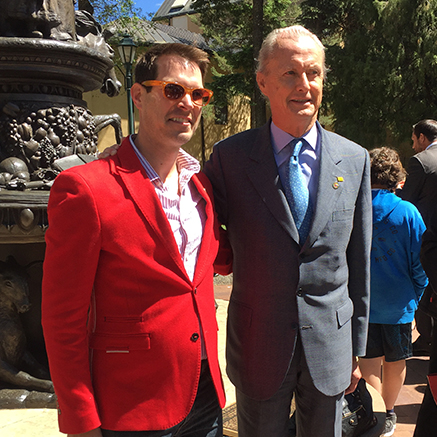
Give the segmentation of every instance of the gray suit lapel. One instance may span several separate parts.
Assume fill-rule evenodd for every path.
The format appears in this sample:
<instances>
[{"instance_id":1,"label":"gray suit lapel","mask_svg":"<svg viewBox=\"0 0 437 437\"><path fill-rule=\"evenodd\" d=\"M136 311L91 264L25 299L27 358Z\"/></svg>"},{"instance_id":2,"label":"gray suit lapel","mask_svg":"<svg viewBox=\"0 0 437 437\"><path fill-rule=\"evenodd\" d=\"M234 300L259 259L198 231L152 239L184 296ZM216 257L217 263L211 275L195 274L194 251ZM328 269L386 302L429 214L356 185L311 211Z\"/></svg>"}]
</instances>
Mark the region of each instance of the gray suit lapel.
<instances>
[{"instance_id":1,"label":"gray suit lapel","mask_svg":"<svg viewBox=\"0 0 437 437\"><path fill-rule=\"evenodd\" d=\"M343 158L338 152L338 148L333 140L334 137L328 134L326 130L320 129L321 134L320 149L320 166L318 186L316 196L316 203L311 226L307 243L311 246L318 237L332 216L333 207L336 203L337 199L341 194L343 190L343 183L337 179L342 176L339 165Z\"/></svg>"},{"instance_id":2,"label":"gray suit lapel","mask_svg":"<svg viewBox=\"0 0 437 437\"><path fill-rule=\"evenodd\" d=\"M299 236L287 201L283 190L275 160L270 137L270 123L268 123L260 129L249 156L250 160L246 171L249 178L264 202L275 218L296 242L299 242Z\"/></svg>"}]
</instances>

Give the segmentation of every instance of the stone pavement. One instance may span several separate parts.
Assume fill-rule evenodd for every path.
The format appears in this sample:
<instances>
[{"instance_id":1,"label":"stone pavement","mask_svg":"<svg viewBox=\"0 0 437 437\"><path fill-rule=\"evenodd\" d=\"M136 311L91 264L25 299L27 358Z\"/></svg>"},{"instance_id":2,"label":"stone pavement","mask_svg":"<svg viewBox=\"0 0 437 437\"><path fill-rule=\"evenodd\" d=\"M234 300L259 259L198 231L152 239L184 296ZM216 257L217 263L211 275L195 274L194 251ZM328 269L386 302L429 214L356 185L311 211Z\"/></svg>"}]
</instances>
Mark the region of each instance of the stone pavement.
<instances>
[{"instance_id":1,"label":"stone pavement","mask_svg":"<svg viewBox=\"0 0 437 437\"><path fill-rule=\"evenodd\" d=\"M427 358L411 358L407 364L407 379L398 399L395 409L398 416L398 425L393 437L412 437L416 419L425 388L427 368ZM66 436L57 430L57 410L43 409L21 409L19 410L0 410L0 437L55 437ZM225 346L227 309L231 286L226 283L218 283L215 288L218 306L217 315L219 326L219 357L224 379L227 399L227 408L235 402L235 394L233 386L226 377L225 368Z\"/></svg>"}]
</instances>

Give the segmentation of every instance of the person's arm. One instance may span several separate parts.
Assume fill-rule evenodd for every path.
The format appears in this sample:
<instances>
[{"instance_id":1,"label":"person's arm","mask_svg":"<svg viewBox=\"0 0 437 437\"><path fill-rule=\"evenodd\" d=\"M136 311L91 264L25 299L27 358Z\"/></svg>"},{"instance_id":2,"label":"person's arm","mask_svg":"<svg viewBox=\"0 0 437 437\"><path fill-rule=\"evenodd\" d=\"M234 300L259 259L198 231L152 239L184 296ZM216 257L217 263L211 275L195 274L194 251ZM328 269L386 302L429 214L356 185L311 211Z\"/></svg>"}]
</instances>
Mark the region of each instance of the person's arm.
<instances>
[{"instance_id":1,"label":"person's arm","mask_svg":"<svg viewBox=\"0 0 437 437\"><path fill-rule=\"evenodd\" d=\"M219 250L216 258L214 262L214 272L223 275L229 275L232 271L233 253L228 239L227 232L222 224L219 230Z\"/></svg>"},{"instance_id":2,"label":"person's arm","mask_svg":"<svg viewBox=\"0 0 437 437\"><path fill-rule=\"evenodd\" d=\"M353 357L365 356L366 350L367 337L369 314L370 292L370 256L372 232L372 205L370 179L370 163L368 153L365 151L365 159L361 184L356 203L353 229L351 235L347 251L347 258L349 274L349 280L348 284L349 296L353 303L354 307L354 312L352 318L352 353ZM355 358L354 357L352 369L351 384L346 391L351 392L356 388L360 375Z\"/></svg>"},{"instance_id":3,"label":"person's arm","mask_svg":"<svg viewBox=\"0 0 437 437\"><path fill-rule=\"evenodd\" d=\"M407 170L408 174L402 189L397 191L397 194L403 199L409 201L417 206L417 204L425 179L425 173L423 167L421 163L416 156L410 158Z\"/></svg>"},{"instance_id":4,"label":"person's arm","mask_svg":"<svg viewBox=\"0 0 437 437\"><path fill-rule=\"evenodd\" d=\"M424 271L420 260L420 256L422 241L422 236L426 229L423 219L416 207L410 204L411 216L409 221L410 233L411 268L410 269L411 278L417 297L418 302L428 284L428 279Z\"/></svg>"},{"instance_id":5,"label":"person's arm","mask_svg":"<svg viewBox=\"0 0 437 437\"><path fill-rule=\"evenodd\" d=\"M223 176L223 172L221 163L219 150L214 146L213 152L204 167L203 171L210 181L213 188L214 196L214 206L220 223L222 224L220 228L220 245L218 254L214 264L215 272L224 275L232 274L232 264L233 258L232 249L228 238L227 225L227 204L225 180Z\"/></svg>"},{"instance_id":6,"label":"person's arm","mask_svg":"<svg viewBox=\"0 0 437 437\"><path fill-rule=\"evenodd\" d=\"M89 186L80 176L67 170L57 177L51 190L48 211L49 228L46 233L46 249L42 287L42 321L51 375L59 405L59 423L61 432L74 434L94 430L101 425L92 385L87 329L87 324L92 296L94 280L100 253L100 224L98 212Z\"/></svg>"},{"instance_id":7,"label":"person's arm","mask_svg":"<svg viewBox=\"0 0 437 437\"><path fill-rule=\"evenodd\" d=\"M226 227L228 226L227 219L227 195L225 181L225 177L223 176L223 172L219 150L215 145L213 151L209 159L204 166L203 171L210 181L213 188L214 196L214 204L217 214L219 222Z\"/></svg>"}]
</instances>

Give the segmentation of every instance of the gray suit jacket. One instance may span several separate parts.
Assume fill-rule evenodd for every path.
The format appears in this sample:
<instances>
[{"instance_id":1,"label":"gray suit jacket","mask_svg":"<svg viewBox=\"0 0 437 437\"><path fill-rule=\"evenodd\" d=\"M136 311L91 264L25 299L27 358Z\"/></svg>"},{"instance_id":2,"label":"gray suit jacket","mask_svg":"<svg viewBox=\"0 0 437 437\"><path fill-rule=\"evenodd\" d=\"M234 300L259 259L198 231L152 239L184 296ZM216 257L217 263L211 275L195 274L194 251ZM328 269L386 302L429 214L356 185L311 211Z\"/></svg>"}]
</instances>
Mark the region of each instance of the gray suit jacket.
<instances>
[{"instance_id":1,"label":"gray suit jacket","mask_svg":"<svg viewBox=\"0 0 437 437\"><path fill-rule=\"evenodd\" d=\"M299 331L310 372L316 387L326 395L338 395L350 384L352 355L361 356L365 354L368 318L370 246L372 229L369 166L368 153L361 147L318 126L321 136L320 174L313 220L308 239L302 248L298 243L299 237L280 180L271 145L269 123L261 128L240 133L217 144L204 170L213 185L217 212L220 220L226 227L233 254L233 288L229 306L227 349L227 371L232 382L246 395L255 399L267 399L276 393L284 379L291 361L297 336Z\"/></svg>"},{"instance_id":2,"label":"gray suit jacket","mask_svg":"<svg viewBox=\"0 0 437 437\"><path fill-rule=\"evenodd\" d=\"M399 193L400 197L414 204L418 209L422 216L427 227L427 231L423 237L423 242L431 238L431 233L434 234L433 240L437 240L437 144L411 157L408 166L408 175L403 188Z\"/></svg>"}]
</instances>

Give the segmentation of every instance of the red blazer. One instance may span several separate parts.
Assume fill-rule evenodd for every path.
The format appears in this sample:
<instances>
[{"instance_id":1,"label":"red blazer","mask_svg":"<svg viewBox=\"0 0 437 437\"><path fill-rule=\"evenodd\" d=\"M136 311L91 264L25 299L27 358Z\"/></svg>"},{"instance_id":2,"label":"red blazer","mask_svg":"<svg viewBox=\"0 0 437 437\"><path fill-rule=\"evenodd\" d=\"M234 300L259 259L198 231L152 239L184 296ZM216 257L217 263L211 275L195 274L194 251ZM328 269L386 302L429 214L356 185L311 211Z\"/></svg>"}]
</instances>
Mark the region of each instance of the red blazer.
<instances>
[{"instance_id":1,"label":"red blazer","mask_svg":"<svg viewBox=\"0 0 437 437\"><path fill-rule=\"evenodd\" d=\"M60 430L65 433L81 433L100 426L113 430L159 430L174 426L187 416L195 399L201 367L201 348L199 321L202 327L211 372L221 407L225 401L217 354L217 328L213 288L213 264L218 248L218 227L213 208L211 185L203 174L193 175L193 181L205 200L207 218L193 282L188 278L169 224L153 187L130 144L125 139L116 156L64 171L57 178L52 188L48 207L49 227L47 231L43 283L42 320L52 378L58 398Z\"/></svg>"}]
</instances>

